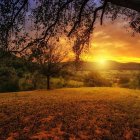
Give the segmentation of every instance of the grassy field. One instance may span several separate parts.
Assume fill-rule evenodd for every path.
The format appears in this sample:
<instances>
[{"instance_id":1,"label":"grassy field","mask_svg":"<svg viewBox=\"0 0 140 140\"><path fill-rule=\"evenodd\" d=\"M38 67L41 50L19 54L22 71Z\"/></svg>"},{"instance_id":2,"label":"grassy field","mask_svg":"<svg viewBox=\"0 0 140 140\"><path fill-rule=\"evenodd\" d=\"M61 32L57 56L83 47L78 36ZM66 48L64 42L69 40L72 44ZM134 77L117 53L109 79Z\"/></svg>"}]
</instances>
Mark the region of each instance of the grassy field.
<instances>
[{"instance_id":1,"label":"grassy field","mask_svg":"<svg viewBox=\"0 0 140 140\"><path fill-rule=\"evenodd\" d=\"M31 140L95 140L140 140L140 91L127 89L115 88L73 88L71 89L60 89L48 91L36 91L28 92L10 93L0 94L0 140Z\"/></svg>"}]
</instances>

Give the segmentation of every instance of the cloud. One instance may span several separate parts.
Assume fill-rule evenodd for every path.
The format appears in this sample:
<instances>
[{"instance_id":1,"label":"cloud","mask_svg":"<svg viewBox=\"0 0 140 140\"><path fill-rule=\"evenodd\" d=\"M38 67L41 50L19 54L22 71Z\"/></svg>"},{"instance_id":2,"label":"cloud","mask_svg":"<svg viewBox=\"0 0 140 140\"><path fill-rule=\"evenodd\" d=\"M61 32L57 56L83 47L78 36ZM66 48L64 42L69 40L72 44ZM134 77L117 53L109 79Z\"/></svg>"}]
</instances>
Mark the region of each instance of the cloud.
<instances>
[{"instance_id":1,"label":"cloud","mask_svg":"<svg viewBox=\"0 0 140 140\"><path fill-rule=\"evenodd\" d=\"M128 32L126 28L125 29L126 23L127 22L120 21L118 20L114 23L113 24L108 22L106 23L102 26L99 25L95 30L92 36L91 42L91 46L90 55L95 56L95 57L99 55L98 53L104 53L101 55L106 55L106 53L111 57L115 58L119 57L120 60L121 56L123 59L121 60L125 60L125 59L130 57L131 59L130 58L131 62L133 57L135 61L136 60L140 60L140 34L136 34L133 38L132 33L133 32Z\"/></svg>"}]
</instances>

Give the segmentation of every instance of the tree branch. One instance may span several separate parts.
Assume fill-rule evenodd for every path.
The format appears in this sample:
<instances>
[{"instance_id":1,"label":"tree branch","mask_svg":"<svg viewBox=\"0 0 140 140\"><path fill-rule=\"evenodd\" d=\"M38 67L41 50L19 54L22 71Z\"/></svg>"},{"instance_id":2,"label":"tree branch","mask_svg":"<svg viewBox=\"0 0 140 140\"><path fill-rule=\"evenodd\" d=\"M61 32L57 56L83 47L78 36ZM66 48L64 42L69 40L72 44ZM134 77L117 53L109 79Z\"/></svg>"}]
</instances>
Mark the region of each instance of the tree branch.
<instances>
[{"instance_id":1,"label":"tree branch","mask_svg":"<svg viewBox=\"0 0 140 140\"><path fill-rule=\"evenodd\" d=\"M60 13L61 12L62 12L65 7L70 3L74 1L75 0L68 0L67 2L60 7L57 13L56 19L55 19L54 23L53 23L47 28L43 37L39 38L36 39L30 42L22 49L18 51L11 51L14 53L20 53L27 49L28 48L34 45L35 44L36 44L42 41L43 40L45 40L48 35L48 33L57 23L59 19ZM29 0L25 0L27 1Z\"/></svg>"},{"instance_id":2,"label":"tree branch","mask_svg":"<svg viewBox=\"0 0 140 140\"><path fill-rule=\"evenodd\" d=\"M138 12L140 12L140 0L109 0L107 1L111 3L119 6L128 8L134 10Z\"/></svg>"},{"instance_id":3,"label":"tree branch","mask_svg":"<svg viewBox=\"0 0 140 140\"><path fill-rule=\"evenodd\" d=\"M84 0L84 1L80 9L80 11L78 15L78 19L74 24L74 25L70 31L68 35L69 37L72 33L80 23L81 22L81 18L83 10L85 6L89 0Z\"/></svg>"},{"instance_id":4,"label":"tree branch","mask_svg":"<svg viewBox=\"0 0 140 140\"><path fill-rule=\"evenodd\" d=\"M60 7L57 13L56 19L55 20L53 24L52 24L46 29L43 39L45 39L48 34L48 33L57 23L59 19L60 13L61 12L62 12L65 7L70 3L74 1L75 0L68 0L67 2Z\"/></svg>"},{"instance_id":5,"label":"tree branch","mask_svg":"<svg viewBox=\"0 0 140 140\"><path fill-rule=\"evenodd\" d=\"M102 8L103 10L102 11L100 23L102 26L103 22L103 19L105 11L105 9L107 4L107 0L105 0Z\"/></svg>"},{"instance_id":6,"label":"tree branch","mask_svg":"<svg viewBox=\"0 0 140 140\"><path fill-rule=\"evenodd\" d=\"M13 24L15 20L21 11L25 6L28 2L28 0L24 0L24 2L17 12L12 20L12 24ZM18 2L18 1L17 0L17 2ZM16 4L17 4L17 3L16 2Z\"/></svg>"}]
</instances>

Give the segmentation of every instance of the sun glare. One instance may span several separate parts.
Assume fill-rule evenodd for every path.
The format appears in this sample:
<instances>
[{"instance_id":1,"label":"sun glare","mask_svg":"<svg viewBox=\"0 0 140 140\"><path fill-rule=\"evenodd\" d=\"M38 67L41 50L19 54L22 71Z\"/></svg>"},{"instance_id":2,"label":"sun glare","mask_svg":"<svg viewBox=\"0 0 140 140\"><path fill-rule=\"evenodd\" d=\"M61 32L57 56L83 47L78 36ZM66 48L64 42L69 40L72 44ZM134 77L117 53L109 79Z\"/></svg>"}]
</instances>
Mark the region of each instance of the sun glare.
<instances>
[{"instance_id":1,"label":"sun glare","mask_svg":"<svg viewBox=\"0 0 140 140\"><path fill-rule=\"evenodd\" d=\"M106 59L102 58L99 58L97 62L101 65L106 65Z\"/></svg>"},{"instance_id":2,"label":"sun glare","mask_svg":"<svg viewBox=\"0 0 140 140\"><path fill-rule=\"evenodd\" d=\"M102 69L107 68L108 67L107 60L108 59L106 59L102 57L103 58L100 57L98 58L97 58L95 62L96 62L96 64L97 68Z\"/></svg>"},{"instance_id":3,"label":"sun glare","mask_svg":"<svg viewBox=\"0 0 140 140\"><path fill-rule=\"evenodd\" d=\"M106 60L105 59L101 59L100 58L99 63L104 65L106 62Z\"/></svg>"}]
</instances>

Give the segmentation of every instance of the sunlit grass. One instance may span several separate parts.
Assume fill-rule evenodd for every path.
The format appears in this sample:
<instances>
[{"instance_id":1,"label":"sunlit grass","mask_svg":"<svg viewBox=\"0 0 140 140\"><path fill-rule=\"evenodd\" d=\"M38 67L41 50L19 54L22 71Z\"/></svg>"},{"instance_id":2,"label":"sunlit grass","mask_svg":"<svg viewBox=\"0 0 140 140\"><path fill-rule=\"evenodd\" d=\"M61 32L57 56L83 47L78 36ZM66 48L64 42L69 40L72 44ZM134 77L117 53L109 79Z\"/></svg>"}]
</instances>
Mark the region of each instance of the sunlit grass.
<instances>
[{"instance_id":1,"label":"sunlit grass","mask_svg":"<svg viewBox=\"0 0 140 140\"><path fill-rule=\"evenodd\" d=\"M39 140L48 139L59 139L63 140L76 139L82 140L104 139L108 139L112 140L117 139L140 139L140 90L134 90L118 88L74 88L72 89L61 89L49 91L38 91L0 94L0 140L5 140L6 138L13 139L41 139Z\"/></svg>"}]
</instances>

